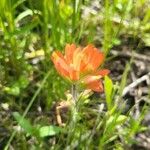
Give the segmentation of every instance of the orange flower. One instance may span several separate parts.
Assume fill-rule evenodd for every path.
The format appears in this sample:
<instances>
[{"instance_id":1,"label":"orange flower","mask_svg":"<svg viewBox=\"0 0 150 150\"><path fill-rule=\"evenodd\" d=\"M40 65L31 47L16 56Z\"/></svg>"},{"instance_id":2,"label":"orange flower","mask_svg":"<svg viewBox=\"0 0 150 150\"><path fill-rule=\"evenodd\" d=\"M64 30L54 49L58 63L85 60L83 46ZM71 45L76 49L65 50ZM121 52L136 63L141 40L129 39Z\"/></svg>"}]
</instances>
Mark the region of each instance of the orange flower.
<instances>
[{"instance_id":1,"label":"orange flower","mask_svg":"<svg viewBox=\"0 0 150 150\"><path fill-rule=\"evenodd\" d=\"M98 67L103 63L104 59L104 54L92 45L91 44L82 49L82 51L80 47L77 48L74 44L67 44L65 48L65 55L63 56L61 52L58 51L54 51L51 58L54 64L56 69L59 73L61 75L74 83L76 82L81 83L83 83L87 88L97 92L103 91L103 86L101 80L101 78L109 73L109 70L105 69L101 70L98 70Z\"/></svg>"},{"instance_id":2,"label":"orange flower","mask_svg":"<svg viewBox=\"0 0 150 150\"><path fill-rule=\"evenodd\" d=\"M81 82L85 84L87 88L92 90L96 92L100 92L103 91L103 87L101 79L103 77L106 75L108 75L110 71L106 69L103 69L96 72L96 73L85 76L85 78L83 78Z\"/></svg>"}]
</instances>

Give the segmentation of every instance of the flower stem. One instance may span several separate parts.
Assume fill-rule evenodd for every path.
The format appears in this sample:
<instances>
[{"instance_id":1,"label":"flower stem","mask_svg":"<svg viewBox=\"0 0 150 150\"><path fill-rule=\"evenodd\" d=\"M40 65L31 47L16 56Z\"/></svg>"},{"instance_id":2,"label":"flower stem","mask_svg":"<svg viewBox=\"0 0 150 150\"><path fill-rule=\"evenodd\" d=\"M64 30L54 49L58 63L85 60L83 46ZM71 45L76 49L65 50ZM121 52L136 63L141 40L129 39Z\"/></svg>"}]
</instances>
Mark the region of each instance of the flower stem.
<instances>
[{"instance_id":1,"label":"flower stem","mask_svg":"<svg viewBox=\"0 0 150 150\"><path fill-rule=\"evenodd\" d=\"M74 103L78 102L77 101L77 89L75 84L73 84L72 87L72 92L71 90L72 94Z\"/></svg>"},{"instance_id":2,"label":"flower stem","mask_svg":"<svg viewBox=\"0 0 150 150\"><path fill-rule=\"evenodd\" d=\"M72 123L74 124L72 124L75 128L75 125L77 121L77 111L78 113L77 106L78 108L77 103L78 98L77 93L77 88L75 84L73 84L72 87L72 92L71 90L74 104L72 108ZM72 126L72 128L73 128L73 127Z\"/></svg>"}]
</instances>

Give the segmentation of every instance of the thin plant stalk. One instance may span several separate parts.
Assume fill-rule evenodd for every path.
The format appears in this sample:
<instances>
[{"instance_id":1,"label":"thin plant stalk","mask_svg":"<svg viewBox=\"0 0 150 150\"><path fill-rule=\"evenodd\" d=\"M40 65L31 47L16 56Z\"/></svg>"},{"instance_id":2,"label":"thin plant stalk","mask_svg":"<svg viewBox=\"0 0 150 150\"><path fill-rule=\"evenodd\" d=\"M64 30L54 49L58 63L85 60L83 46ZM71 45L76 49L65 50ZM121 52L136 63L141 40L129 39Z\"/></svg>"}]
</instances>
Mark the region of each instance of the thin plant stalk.
<instances>
[{"instance_id":1,"label":"thin plant stalk","mask_svg":"<svg viewBox=\"0 0 150 150\"><path fill-rule=\"evenodd\" d=\"M73 125L75 128L75 126L77 119L77 101L78 97L77 90L77 85L73 84L72 87L72 95L74 104L72 108L71 116L72 116Z\"/></svg>"},{"instance_id":2,"label":"thin plant stalk","mask_svg":"<svg viewBox=\"0 0 150 150\"><path fill-rule=\"evenodd\" d=\"M77 118L78 111L77 106L78 96L77 92L77 88L75 84L73 84L71 89L72 99L74 103L74 105L72 105L71 110L71 119L69 125L69 129L70 129L68 133L68 137L67 140L68 138L67 145L71 142L71 141L76 128Z\"/></svg>"},{"instance_id":3,"label":"thin plant stalk","mask_svg":"<svg viewBox=\"0 0 150 150\"><path fill-rule=\"evenodd\" d=\"M73 84L72 86L72 90L71 93L72 91L73 100L76 104L77 98L77 89L75 84Z\"/></svg>"}]
</instances>

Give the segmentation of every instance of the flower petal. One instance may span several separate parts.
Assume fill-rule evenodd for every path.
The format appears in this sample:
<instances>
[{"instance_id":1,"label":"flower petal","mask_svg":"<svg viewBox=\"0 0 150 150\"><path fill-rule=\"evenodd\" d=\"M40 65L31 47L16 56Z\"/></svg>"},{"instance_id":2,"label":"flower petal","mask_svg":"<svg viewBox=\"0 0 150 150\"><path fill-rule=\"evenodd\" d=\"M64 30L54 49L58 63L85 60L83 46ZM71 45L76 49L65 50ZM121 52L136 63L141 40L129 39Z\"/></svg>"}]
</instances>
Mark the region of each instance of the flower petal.
<instances>
[{"instance_id":1,"label":"flower petal","mask_svg":"<svg viewBox=\"0 0 150 150\"><path fill-rule=\"evenodd\" d=\"M101 69L103 70L95 71L97 72L93 74L96 75L100 75L102 77L108 75L110 72L110 70L106 69Z\"/></svg>"},{"instance_id":2,"label":"flower petal","mask_svg":"<svg viewBox=\"0 0 150 150\"><path fill-rule=\"evenodd\" d=\"M69 70L70 78L72 81L76 81L79 80L79 72L73 69L71 69Z\"/></svg>"},{"instance_id":3,"label":"flower petal","mask_svg":"<svg viewBox=\"0 0 150 150\"><path fill-rule=\"evenodd\" d=\"M101 52L96 48L92 45L91 44L89 45L83 49L84 57L85 64L87 64L85 68L86 71L93 71L97 69L102 63L104 60L104 54Z\"/></svg>"},{"instance_id":4,"label":"flower petal","mask_svg":"<svg viewBox=\"0 0 150 150\"><path fill-rule=\"evenodd\" d=\"M56 69L61 75L65 77L69 77L69 67L66 62L61 52L57 51L55 51L54 53L53 51L51 58L54 64Z\"/></svg>"},{"instance_id":5,"label":"flower petal","mask_svg":"<svg viewBox=\"0 0 150 150\"><path fill-rule=\"evenodd\" d=\"M80 71L80 67L82 59L82 52L80 48L77 48L75 52L74 51L73 62L73 66L75 70Z\"/></svg>"},{"instance_id":6,"label":"flower petal","mask_svg":"<svg viewBox=\"0 0 150 150\"><path fill-rule=\"evenodd\" d=\"M93 51L93 56L91 58L90 63L92 64L93 70L95 70L103 63L104 59L104 54L101 52L96 48L94 48Z\"/></svg>"},{"instance_id":7,"label":"flower petal","mask_svg":"<svg viewBox=\"0 0 150 150\"><path fill-rule=\"evenodd\" d=\"M101 80L97 80L97 81L92 82L86 85L88 86L85 86L89 89L90 89L96 92L102 92L103 90L103 86Z\"/></svg>"},{"instance_id":8,"label":"flower petal","mask_svg":"<svg viewBox=\"0 0 150 150\"><path fill-rule=\"evenodd\" d=\"M101 81L100 80L101 76L97 76L89 75L87 76L81 81L87 88L97 92L99 92L103 91L103 86Z\"/></svg>"},{"instance_id":9,"label":"flower petal","mask_svg":"<svg viewBox=\"0 0 150 150\"><path fill-rule=\"evenodd\" d=\"M81 81L84 82L82 83L89 84L96 81L100 80L101 77L100 76L88 75Z\"/></svg>"},{"instance_id":10,"label":"flower petal","mask_svg":"<svg viewBox=\"0 0 150 150\"><path fill-rule=\"evenodd\" d=\"M74 54L74 53L76 50L76 45L74 44L66 44L65 51L65 58L69 65L70 64L71 64L73 60Z\"/></svg>"}]
</instances>

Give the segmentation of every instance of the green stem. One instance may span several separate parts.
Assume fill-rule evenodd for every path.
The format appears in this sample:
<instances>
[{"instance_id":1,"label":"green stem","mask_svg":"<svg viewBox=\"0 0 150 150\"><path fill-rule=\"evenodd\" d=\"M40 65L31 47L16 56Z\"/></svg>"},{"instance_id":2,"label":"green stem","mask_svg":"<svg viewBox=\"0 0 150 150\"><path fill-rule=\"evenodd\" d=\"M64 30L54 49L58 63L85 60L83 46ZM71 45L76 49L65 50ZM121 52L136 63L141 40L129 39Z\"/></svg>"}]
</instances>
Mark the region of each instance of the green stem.
<instances>
[{"instance_id":1,"label":"green stem","mask_svg":"<svg viewBox=\"0 0 150 150\"><path fill-rule=\"evenodd\" d=\"M71 89L72 99L74 103L75 104L71 106L71 119L69 123L69 127L70 129L68 134L67 143L68 145L72 140L72 138L74 134L77 121L77 111L78 113L77 108L77 89L75 84L73 84Z\"/></svg>"},{"instance_id":2,"label":"green stem","mask_svg":"<svg viewBox=\"0 0 150 150\"><path fill-rule=\"evenodd\" d=\"M73 98L74 103L78 102L77 101L77 89L75 84L73 84L72 87L72 91L71 91Z\"/></svg>"},{"instance_id":3,"label":"green stem","mask_svg":"<svg viewBox=\"0 0 150 150\"><path fill-rule=\"evenodd\" d=\"M78 111L77 106L78 108L77 103L78 98L77 91L77 87L74 83L72 86L72 95L74 103L73 107L72 108L72 113L71 111L72 115L72 122L73 124L72 129L75 128L75 125L77 121L77 115Z\"/></svg>"}]
</instances>

